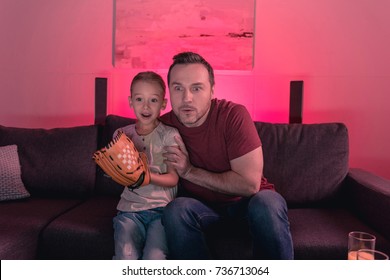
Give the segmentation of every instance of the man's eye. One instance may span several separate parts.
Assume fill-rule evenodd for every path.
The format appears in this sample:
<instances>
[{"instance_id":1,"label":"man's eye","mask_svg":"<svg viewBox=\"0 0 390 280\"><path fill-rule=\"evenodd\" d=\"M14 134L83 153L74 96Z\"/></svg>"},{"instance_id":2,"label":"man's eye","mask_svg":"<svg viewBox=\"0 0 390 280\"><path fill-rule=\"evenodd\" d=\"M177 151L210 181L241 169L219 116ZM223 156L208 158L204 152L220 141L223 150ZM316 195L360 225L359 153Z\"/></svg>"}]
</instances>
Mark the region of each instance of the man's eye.
<instances>
[{"instance_id":1,"label":"man's eye","mask_svg":"<svg viewBox=\"0 0 390 280\"><path fill-rule=\"evenodd\" d=\"M174 89L176 91L182 91L182 87L180 86L175 86Z\"/></svg>"},{"instance_id":2,"label":"man's eye","mask_svg":"<svg viewBox=\"0 0 390 280\"><path fill-rule=\"evenodd\" d=\"M193 87L192 90L193 92L197 92L201 90L201 87Z\"/></svg>"}]
</instances>

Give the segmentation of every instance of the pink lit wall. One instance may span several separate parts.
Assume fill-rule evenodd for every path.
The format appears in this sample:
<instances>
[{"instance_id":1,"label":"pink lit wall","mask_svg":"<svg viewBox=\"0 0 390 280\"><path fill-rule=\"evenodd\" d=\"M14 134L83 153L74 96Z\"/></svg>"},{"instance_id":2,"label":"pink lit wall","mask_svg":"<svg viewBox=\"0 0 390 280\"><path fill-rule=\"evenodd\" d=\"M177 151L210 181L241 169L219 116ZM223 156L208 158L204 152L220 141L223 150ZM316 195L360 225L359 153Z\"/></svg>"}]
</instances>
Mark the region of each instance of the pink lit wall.
<instances>
[{"instance_id":1,"label":"pink lit wall","mask_svg":"<svg viewBox=\"0 0 390 280\"><path fill-rule=\"evenodd\" d=\"M290 80L304 80L304 112L303 119L305 123L330 122L345 122L349 129L350 139L350 166L363 168L390 179L390 135L389 131L390 113L388 107L390 103L390 16L390 0L367 1L363 0L298 0L294 1L256 0L255 65L253 71L216 71L216 96L245 104L255 120L274 122L288 122L289 84ZM132 70L116 69L112 67L113 2L105 0L30 1L0 0L0 125L49 128L88 124L93 123L94 111L94 77L109 77L109 89L108 112L115 114L133 116L127 104L128 87L132 77L141 69ZM165 76L168 69L152 69Z\"/></svg>"}]
</instances>

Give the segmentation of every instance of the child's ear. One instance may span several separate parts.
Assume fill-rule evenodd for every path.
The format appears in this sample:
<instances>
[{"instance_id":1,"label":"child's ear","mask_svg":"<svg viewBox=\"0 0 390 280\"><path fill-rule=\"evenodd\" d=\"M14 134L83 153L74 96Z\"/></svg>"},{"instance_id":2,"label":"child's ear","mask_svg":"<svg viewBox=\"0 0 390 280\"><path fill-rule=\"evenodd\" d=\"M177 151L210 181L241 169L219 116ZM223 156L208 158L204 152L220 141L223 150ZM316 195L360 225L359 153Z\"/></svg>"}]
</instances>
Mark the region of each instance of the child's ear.
<instances>
[{"instance_id":1,"label":"child's ear","mask_svg":"<svg viewBox=\"0 0 390 280\"><path fill-rule=\"evenodd\" d=\"M128 96L128 100L130 108L132 108L133 107L132 102L131 96Z\"/></svg>"},{"instance_id":2,"label":"child's ear","mask_svg":"<svg viewBox=\"0 0 390 280\"><path fill-rule=\"evenodd\" d=\"M165 97L162 103L161 110L165 110L167 105L167 100Z\"/></svg>"}]
</instances>

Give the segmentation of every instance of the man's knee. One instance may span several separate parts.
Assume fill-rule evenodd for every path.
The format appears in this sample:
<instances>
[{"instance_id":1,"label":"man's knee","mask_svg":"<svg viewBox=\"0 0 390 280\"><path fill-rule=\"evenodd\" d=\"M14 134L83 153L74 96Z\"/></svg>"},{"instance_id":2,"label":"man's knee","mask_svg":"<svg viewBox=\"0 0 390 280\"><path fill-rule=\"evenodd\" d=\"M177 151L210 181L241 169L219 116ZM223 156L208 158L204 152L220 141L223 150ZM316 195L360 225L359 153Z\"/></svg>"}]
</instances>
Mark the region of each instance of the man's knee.
<instances>
[{"instance_id":1,"label":"man's knee","mask_svg":"<svg viewBox=\"0 0 390 280\"><path fill-rule=\"evenodd\" d=\"M251 198L248 206L248 210L250 214L258 214L262 213L268 215L286 213L287 209L287 205L285 199L278 193L274 191L270 190L264 190L259 192Z\"/></svg>"},{"instance_id":2,"label":"man's knee","mask_svg":"<svg viewBox=\"0 0 390 280\"><path fill-rule=\"evenodd\" d=\"M163 212L163 215L166 217L171 217L171 216L175 217L179 215L188 210L191 208L191 204L190 200L193 200L190 198L182 197L178 197L169 203L165 208Z\"/></svg>"},{"instance_id":3,"label":"man's knee","mask_svg":"<svg viewBox=\"0 0 390 280\"><path fill-rule=\"evenodd\" d=\"M178 197L173 200L165 207L164 212L171 211L181 210L187 207L188 205L188 200L191 198L183 197Z\"/></svg>"},{"instance_id":4,"label":"man's knee","mask_svg":"<svg viewBox=\"0 0 390 280\"><path fill-rule=\"evenodd\" d=\"M188 214L191 211L193 203L195 200L191 198L183 197L178 197L169 203L165 208L163 212L162 221L162 222L164 226L170 223L174 223L184 219Z\"/></svg>"}]
</instances>

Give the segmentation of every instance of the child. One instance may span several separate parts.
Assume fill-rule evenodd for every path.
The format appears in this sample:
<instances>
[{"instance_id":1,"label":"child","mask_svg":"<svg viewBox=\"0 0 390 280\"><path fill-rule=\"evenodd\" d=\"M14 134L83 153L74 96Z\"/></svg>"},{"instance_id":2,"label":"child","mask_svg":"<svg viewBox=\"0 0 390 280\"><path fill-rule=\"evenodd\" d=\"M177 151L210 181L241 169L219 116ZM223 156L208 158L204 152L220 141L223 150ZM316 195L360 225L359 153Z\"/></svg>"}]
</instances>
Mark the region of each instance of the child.
<instances>
[{"instance_id":1,"label":"child","mask_svg":"<svg viewBox=\"0 0 390 280\"><path fill-rule=\"evenodd\" d=\"M174 169L170 168L164 163L163 150L165 146L176 145L175 136L180 136L176 129L163 124L159 121L160 111L165 109L167 102L165 98L166 86L161 76L151 71L138 73L131 82L129 103L136 115L137 119L136 123L121 128L114 132L114 138L121 129L132 140L139 152L144 152L148 158L148 162L151 173L151 180L150 184L134 190L125 187L117 207L119 212L113 221L114 225L115 255L112 259L166 259L168 254L164 229L161 223L162 209L176 196L177 190L178 176Z\"/></svg>"}]
</instances>

